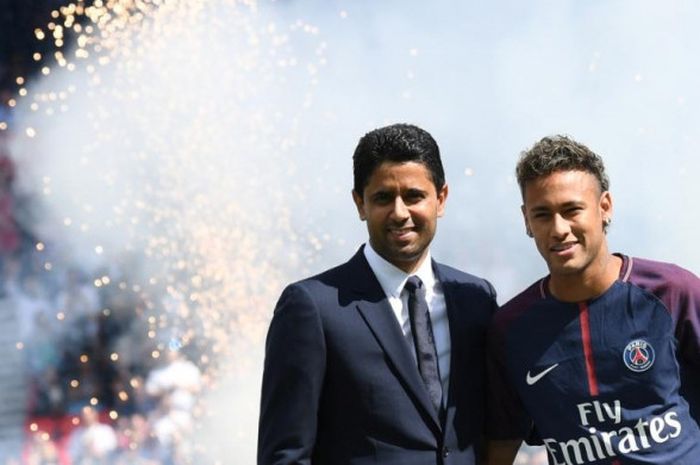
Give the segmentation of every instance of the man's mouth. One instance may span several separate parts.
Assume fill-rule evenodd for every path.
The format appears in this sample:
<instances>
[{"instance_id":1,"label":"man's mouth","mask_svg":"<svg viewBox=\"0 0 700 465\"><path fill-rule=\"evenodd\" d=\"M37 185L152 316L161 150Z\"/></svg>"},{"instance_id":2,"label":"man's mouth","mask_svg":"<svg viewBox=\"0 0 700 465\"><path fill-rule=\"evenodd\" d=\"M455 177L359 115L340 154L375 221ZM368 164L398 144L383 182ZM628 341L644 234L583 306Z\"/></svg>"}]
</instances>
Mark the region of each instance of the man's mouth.
<instances>
[{"instance_id":1,"label":"man's mouth","mask_svg":"<svg viewBox=\"0 0 700 465\"><path fill-rule=\"evenodd\" d=\"M558 254L564 254L572 250L578 243L579 242L566 242L564 243L556 244L550 247L550 251L551 251Z\"/></svg>"},{"instance_id":2,"label":"man's mouth","mask_svg":"<svg viewBox=\"0 0 700 465\"><path fill-rule=\"evenodd\" d=\"M388 230L390 234L394 237L398 239L406 238L409 234L415 231L415 227L411 226L411 227L389 228Z\"/></svg>"}]
</instances>

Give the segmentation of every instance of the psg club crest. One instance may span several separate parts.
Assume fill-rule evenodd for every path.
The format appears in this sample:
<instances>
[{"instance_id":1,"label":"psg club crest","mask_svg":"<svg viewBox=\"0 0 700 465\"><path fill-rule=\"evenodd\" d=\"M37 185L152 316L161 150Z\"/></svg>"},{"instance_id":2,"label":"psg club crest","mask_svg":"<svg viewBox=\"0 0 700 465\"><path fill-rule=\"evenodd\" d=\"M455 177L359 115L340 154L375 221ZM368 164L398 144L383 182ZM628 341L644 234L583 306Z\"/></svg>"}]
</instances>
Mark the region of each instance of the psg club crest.
<instances>
[{"instance_id":1,"label":"psg club crest","mask_svg":"<svg viewBox=\"0 0 700 465\"><path fill-rule=\"evenodd\" d=\"M623 358L625 365L631 370L635 372L643 372L649 369L653 364L655 360L655 353L653 348L649 343L642 339L635 339L628 344L624 349Z\"/></svg>"}]
</instances>

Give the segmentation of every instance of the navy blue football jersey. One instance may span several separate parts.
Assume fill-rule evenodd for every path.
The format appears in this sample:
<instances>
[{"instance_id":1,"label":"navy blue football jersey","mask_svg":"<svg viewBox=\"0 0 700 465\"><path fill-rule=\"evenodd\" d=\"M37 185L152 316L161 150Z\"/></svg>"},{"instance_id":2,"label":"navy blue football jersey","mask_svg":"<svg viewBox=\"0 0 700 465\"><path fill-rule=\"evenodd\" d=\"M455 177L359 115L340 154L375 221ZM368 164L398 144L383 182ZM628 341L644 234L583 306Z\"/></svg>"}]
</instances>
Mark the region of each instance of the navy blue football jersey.
<instances>
[{"instance_id":1,"label":"navy blue football jersey","mask_svg":"<svg viewBox=\"0 0 700 465\"><path fill-rule=\"evenodd\" d=\"M700 404L700 279L690 272L674 265L621 256L623 262L620 277L604 294L586 302L572 303L559 301L548 293L548 276L540 280L502 307L493 319L489 343L489 371L492 399L489 406L489 428L491 439L529 438L527 442L545 444L550 464L563 465L584 464L700 464L700 430L698 423Z\"/></svg>"}]
</instances>

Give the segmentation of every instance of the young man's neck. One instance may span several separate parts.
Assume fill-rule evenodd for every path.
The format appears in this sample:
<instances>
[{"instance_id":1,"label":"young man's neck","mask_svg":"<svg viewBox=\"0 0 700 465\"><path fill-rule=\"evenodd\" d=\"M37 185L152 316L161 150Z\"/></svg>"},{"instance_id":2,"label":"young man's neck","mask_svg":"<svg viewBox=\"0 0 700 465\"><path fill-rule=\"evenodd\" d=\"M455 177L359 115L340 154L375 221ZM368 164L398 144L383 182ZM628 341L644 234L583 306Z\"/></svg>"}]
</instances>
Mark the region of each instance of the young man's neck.
<instances>
[{"instance_id":1,"label":"young man's neck","mask_svg":"<svg viewBox=\"0 0 700 465\"><path fill-rule=\"evenodd\" d=\"M622 264L622 259L616 256L606 252L602 259L596 262L591 263L587 268L580 273L568 275L550 275L549 290L553 296L560 300L568 302L582 302L599 296L609 289L618 278Z\"/></svg>"}]
</instances>

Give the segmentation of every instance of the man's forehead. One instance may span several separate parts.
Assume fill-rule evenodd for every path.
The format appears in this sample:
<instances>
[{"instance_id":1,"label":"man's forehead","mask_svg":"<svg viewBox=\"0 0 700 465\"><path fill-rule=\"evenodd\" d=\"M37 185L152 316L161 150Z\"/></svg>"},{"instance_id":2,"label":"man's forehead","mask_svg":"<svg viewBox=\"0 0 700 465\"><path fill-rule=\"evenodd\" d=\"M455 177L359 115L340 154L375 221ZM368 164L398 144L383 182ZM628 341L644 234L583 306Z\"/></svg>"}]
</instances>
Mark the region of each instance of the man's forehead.
<instances>
[{"instance_id":1,"label":"man's forehead","mask_svg":"<svg viewBox=\"0 0 700 465\"><path fill-rule=\"evenodd\" d=\"M563 170L550 173L528 180L524 184L524 191L544 190L545 191L553 189L569 188L573 189L578 188L583 189L596 188L600 191L600 184L595 175L589 172L580 170Z\"/></svg>"},{"instance_id":2,"label":"man's forehead","mask_svg":"<svg viewBox=\"0 0 700 465\"><path fill-rule=\"evenodd\" d=\"M368 180L370 184L386 183L389 184L404 181L417 183L427 181L432 182L432 176L427 166L423 163L410 161L411 162L384 162L376 167L373 171Z\"/></svg>"},{"instance_id":3,"label":"man's forehead","mask_svg":"<svg viewBox=\"0 0 700 465\"><path fill-rule=\"evenodd\" d=\"M544 175L526 182L524 187L523 198L524 203L528 204L533 202L540 203L546 203L555 201L561 203L583 201L592 194L597 196L601 193L600 186L596 177L587 171L570 170L568 171L559 171Z\"/></svg>"},{"instance_id":4,"label":"man's forehead","mask_svg":"<svg viewBox=\"0 0 700 465\"><path fill-rule=\"evenodd\" d=\"M379 172L398 170L407 168L422 169L429 172L427 164L419 160L409 160L401 161L385 160L375 166L371 174L373 175Z\"/></svg>"}]
</instances>

